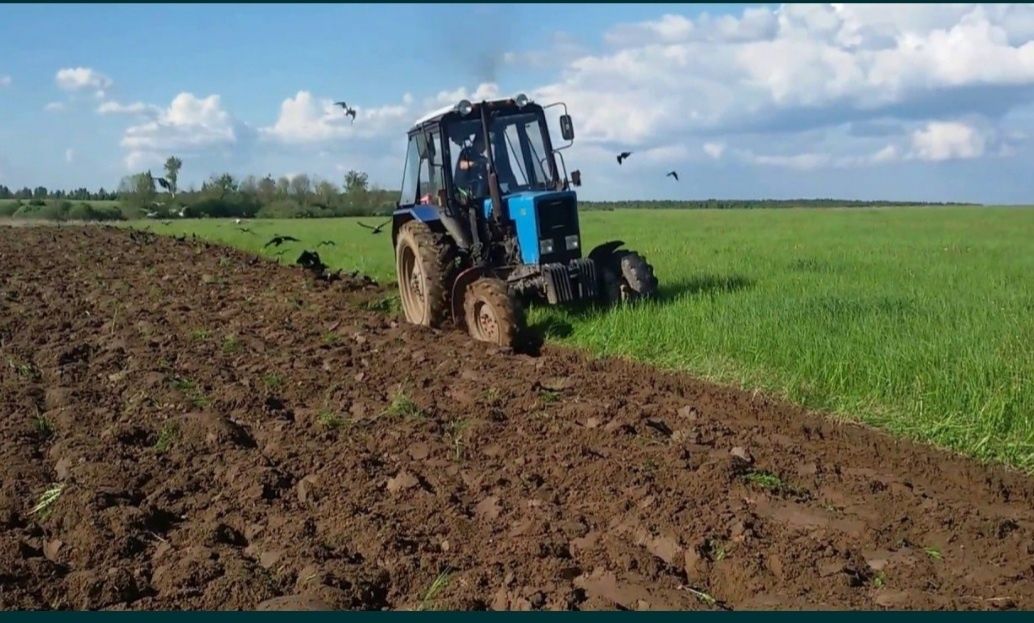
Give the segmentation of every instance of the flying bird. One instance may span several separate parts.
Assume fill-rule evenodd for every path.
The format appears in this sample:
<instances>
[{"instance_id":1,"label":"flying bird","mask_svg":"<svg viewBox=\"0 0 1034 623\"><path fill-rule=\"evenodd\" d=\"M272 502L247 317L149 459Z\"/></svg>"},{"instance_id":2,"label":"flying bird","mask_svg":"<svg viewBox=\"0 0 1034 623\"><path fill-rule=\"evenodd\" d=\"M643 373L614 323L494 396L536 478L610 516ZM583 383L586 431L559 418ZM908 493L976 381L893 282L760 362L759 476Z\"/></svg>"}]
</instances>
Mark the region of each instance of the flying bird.
<instances>
[{"instance_id":1,"label":"flying bird","mask_svg":"<svg viewBox=\"0 0 1034 623\"><path fill-rule=\"evenodd\" d=\"M171 186L169 182L164 178L158 177L160 178L156 178L159 185L163 188L167 190L171 190Z\"/></svg>"},{"instance_id":2,"label":"flying bird","mask_svg":"<svg viewBox=\"0 0 1034 623\"><path fill-rule=\"evenodd\" d=\"M345 111L345 115L351 117L352 124L354 123L356 115L355 109L348 106L346 102L340 101L334 103L339 106Z\"/></svg>"},{"instance_id":3,"label":"flying bird","mask_svg":"<svg viewBox=\"0 0 1034 623\"><path fill-rule=\"evenodd\" d=\"M384 226L391 222L390 218L389 220L375 227L372 227L361 222L358 222L358 225L367 229L370 229L372 234L379 234Z\"/></svg>"},{"instance_id":4,"label":"flying bird","mask_svg":"<svg viewBox=\"0 0 1034 623\"><path fill-rule=\"evenodd\" d=\"M317 249L321 246L336 246L335 242L331 240L326 240L322 241L317 244Z\"/></svg>"},{"instance_id":5,"label":"flying bird","mask_svg":"<svg viewBox=\"0 0 1034 623\"><path fill-rule=\"evenodd\" d=\"M678 175L676 171L671 171L666 174L667 177L672 177L677 181L679 180Z\"/></svg>"},{"instance_id":6,"label":"flying bird","mask_svg":"<svg viewBox=\"0 0 1034 623\"><path fill-rule=\"evenodd\" d=\"M617 157L617 161L620 166L622 164L624 159L628 158L630 156L632 152L621 152Z\"/></svg>"},{"instance_id":7,"label":"flying bird","mask_svg":"<svg viewBox=\"0 0 1034 623\"><path fill-rule=\"evenodd\" d=\"M252 233L252 229L245 227L236 227L238 228L235 228L244 233Z\"/></svg>"},{"instance_id":8,"label":"flying bird","mask_svg":"<svg viewBox=\"0 0 1034 623\"><path fill-rule=\"evenodd\" d=\"M277 235L268 241L263 247L275 246L279 246L285 242L292 241L298 242L299 240L291 236L285 236Z\"/></svg>"},{"instance_id":9,"label":"flying bird","mask_svg":"<svg viewBox=\"0 0 1034 623\"><path fill-rule=\"evenodd\" d=\"M171 221L169 220L162 220L161 223L162 225L166 225L166 226L171 224Z\"/></svg>"}]
</instances>

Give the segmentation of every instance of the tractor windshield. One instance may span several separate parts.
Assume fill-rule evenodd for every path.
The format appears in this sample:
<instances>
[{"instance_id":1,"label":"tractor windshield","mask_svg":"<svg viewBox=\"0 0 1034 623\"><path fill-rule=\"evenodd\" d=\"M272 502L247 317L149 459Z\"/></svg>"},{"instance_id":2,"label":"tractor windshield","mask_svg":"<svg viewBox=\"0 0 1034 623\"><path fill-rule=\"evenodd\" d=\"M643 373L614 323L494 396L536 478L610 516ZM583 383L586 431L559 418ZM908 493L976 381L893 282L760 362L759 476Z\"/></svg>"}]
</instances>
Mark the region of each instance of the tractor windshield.
<instances>
[{"instance_id":1,"label":"tractor windshield","mask_svg":"<svg viewBox=\"0 0 1034 623\"><path fill-rule=\"evenodd\" d=\"M493 157L501 191L504 195L521 191L549 189L553 182L551 154L547 153L540 116L534 113L493 115L489 128ZM450 152L455 194L459 197L478 198L488 196L487 173L488 166L487 151L480 120L475 119L452 124L450 131Z\"/></svg>"}]
</instances>

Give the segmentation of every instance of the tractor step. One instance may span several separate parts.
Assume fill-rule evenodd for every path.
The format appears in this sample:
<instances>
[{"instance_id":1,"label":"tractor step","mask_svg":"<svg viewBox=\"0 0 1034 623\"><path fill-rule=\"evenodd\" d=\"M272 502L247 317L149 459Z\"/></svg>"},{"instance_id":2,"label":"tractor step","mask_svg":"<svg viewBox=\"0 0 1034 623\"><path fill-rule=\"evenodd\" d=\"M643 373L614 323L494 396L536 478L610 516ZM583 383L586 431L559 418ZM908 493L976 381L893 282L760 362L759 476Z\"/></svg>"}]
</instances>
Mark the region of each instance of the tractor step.
<instances>
[{"instance_id":1,"label":"tractor step","mask_svg":"<svg viewBox=\"0 0 1034 623\"><path fill-rule=\"evenodd\" d=\"M541 267L547 301L551 304L561 304L577 300L592 299L596 298L598 289L598 280L595 262L587 258L573 260L568 264L555 263L545 264Z\"/></svg>"}]
</instances>

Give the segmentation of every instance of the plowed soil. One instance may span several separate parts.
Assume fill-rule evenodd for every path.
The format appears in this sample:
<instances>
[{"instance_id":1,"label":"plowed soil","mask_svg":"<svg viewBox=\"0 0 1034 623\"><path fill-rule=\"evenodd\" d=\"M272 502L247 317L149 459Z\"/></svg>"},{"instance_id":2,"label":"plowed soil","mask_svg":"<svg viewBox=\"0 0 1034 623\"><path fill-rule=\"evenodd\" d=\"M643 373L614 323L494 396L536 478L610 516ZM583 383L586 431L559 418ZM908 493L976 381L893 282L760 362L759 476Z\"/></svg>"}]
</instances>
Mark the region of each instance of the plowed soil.
<instances>
[{"instance_id":1,"label":"plowed soil","mask_svg":"<svg viewBox=\"0 0 1034 623\"><path fill-rule=\"evenodd\" d=\"M511 353L473 342L459 332L415 328L376 308L387 290L355 277L321 283L300 268L281 266L223 247L102 227L0 228L0 606L7 609L419 609L569 609L1034 608L1034 487L1029 477L807 413L775 401L630 363L547 346L537 355Z\"/></svg>"}]
</instances>

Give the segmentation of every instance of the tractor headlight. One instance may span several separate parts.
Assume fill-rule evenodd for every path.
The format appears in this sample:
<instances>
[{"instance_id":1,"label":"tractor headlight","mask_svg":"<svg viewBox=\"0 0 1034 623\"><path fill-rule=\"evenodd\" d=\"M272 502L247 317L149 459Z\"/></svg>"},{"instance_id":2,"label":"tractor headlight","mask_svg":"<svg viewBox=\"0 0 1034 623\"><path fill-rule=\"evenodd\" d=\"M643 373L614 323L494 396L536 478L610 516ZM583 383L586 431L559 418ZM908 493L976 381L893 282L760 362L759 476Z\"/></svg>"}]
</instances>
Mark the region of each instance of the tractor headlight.
<instances>
[{"instance_id":1,"label":"tractor headlight","mask_svg":"<svg viewBox=\"0 0 1034 623\"><path fill-rule=\"evenodd\" d=\"M551 239L540 240L539 246L540 248L540 254L547 255L553 253L554 249L553 240Z\"/></svg>"},{"instance_id":2,"label":"tractor headlight","mask_svg":"<svg viewBox=\"0 0 1034 623\"><path fill-rule=\"evenodd\" d=\"M572 235L565 236L565 248L569 251L574 250L579 248L579 236L576 234Z\"/></svg>"},{"instance_id":3,"label":"tractor headlight","mask_svg":"<svg viewBox=\"0 0 1034 623\"><path fill-rule=\"evenodd\" d=\"M465 99L460 101L457 105L456 110L462 115L467 115L471 113L472 109L472 105L470 101Z\"/></svg>"}]
</instances>

